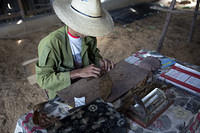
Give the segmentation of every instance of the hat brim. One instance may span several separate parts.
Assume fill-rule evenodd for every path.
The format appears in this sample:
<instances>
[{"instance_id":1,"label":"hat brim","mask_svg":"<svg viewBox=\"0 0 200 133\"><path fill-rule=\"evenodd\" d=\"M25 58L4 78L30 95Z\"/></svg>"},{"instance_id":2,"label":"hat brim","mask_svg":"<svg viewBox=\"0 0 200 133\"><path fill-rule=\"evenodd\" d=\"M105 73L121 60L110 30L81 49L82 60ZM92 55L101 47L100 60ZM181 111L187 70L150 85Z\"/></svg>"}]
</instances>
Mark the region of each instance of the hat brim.
<instances>
[{"instance_id":1,"label":"hat brim","mask_svg":"<svg viewBox=\"0 0 200 133\"><path fill-rule=\"evenodd\" d=\"M102 16L99 18L91 18L81 14L75 11L71 8L71 0L55 0L53 3L53 7L56 14L61 21L74 30L82 34L89 36L103 36L108 34L113 30L114 26L113 20L112 19L108 12L104 9L102 11Z\"/></svg>"}]
</instances>

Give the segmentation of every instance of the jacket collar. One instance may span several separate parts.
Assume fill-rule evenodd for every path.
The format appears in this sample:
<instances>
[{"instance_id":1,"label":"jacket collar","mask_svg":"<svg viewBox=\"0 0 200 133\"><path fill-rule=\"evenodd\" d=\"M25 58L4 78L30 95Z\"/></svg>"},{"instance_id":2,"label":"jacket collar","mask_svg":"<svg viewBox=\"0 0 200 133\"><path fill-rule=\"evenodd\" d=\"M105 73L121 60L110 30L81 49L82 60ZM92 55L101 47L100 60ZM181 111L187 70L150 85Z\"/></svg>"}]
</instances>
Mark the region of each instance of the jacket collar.
<instances>
[{"instance_id":1,"label":"jacket collar","mask_svg":"<svg viewBox=\"0 0 200 133\"><path fill-rule=\"evenodd\" d=\"M88 48L88 45L86 45L86 38L83 38L82 41L82 46L81 57L83 57L86 52Z\"/></svg>"}]
</instances>

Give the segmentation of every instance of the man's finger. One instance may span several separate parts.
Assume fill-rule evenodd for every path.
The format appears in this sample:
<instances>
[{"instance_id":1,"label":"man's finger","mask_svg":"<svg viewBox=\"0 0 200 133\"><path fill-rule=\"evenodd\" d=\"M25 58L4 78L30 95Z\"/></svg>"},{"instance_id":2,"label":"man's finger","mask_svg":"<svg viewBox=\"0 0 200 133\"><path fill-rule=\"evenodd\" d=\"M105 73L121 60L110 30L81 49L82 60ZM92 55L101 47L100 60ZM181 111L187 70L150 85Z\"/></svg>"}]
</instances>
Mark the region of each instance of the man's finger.
<instances>
[{"instance_id":1,"label":"man's finger","mask_svg":"<svg viewBox=\"0 0 200 133\"><path fill-rule=\"evenodd\" d=\"M92 67L92 70L99 71L100 73L101 69L96 67Z\"/></svg>"},{"instance_id":2,"label":"man's finger","mask_svg":"<svg viewBox=\"0 0 200 133\"><path fill-rule=\"evenodd\" d=\"M111 64L108 60L108 71L112 70L111 69Z\"/></svg>"},{"instance_id":3,"label":"man's finger","mask_svg":"<svg viewBox=\"0 0 200 133\"><path fill-rule=\"evenodd\" d=\"M92 67L92 66L96 66L94 64L90 64L92 65L88 65Z\"/></svg>"},{"instance_id":4,"label":"man's finger","mask_svg":"<svg viewBox=\"0 0 200 133\"><path fill-rule=\"evenodd\" d=\"M100 71L93 70L92 72L93 74L97 74L99 76L100 75Z\"/></svg>"},{"instance_id":5,"label":"man's finger","mask_svg":"<svg viewBox=\"0 0 200 133\"><path fill-rule=\"evenodd\" d=\"M100 66L102 67L100 68L104 70L105 68L105 63L103 59L99 62L101 62Z\"/></svg>"},{"instance_id":6,"label":"man's finger","mask_svg":"<svg viewBox=\"0 0 200 133\"><path fill-rule=\"evenodd\" d=\"M99 76L99 75L95 73L91 73L90 76L91 77L93 77L98 78Z\"/></svg>"},{"instance_id":7,"label":"man's finger","mask_svg":"<svg viewBox=\"0 0 200 133\"><path fill-rule=\"evenodd\" d=\"M104 60L104 64L105 66L104 67L107 72L108 69L108 64L107 60Z\"/></svg>"},{"instance_id":8,"label":"man's finger","mask_svg":"<svg viewBox=\"0 0 200 133\"><path fill-rule=\"evenodd\" d=\"M112 70L114 68L114 64L112 60L111 62Z\"/></svg>"},{"instance_id":9,"label":"man's finger","mask_svg":"<svg viewBox=\"0 0 200 133\"><path fill-rule=\"evenodd\" d=\"M113 65L111 61L109 60L107 60L108 67L107 65L108 69L109 72L113 67Z\"/></svg>"}]
</instances>

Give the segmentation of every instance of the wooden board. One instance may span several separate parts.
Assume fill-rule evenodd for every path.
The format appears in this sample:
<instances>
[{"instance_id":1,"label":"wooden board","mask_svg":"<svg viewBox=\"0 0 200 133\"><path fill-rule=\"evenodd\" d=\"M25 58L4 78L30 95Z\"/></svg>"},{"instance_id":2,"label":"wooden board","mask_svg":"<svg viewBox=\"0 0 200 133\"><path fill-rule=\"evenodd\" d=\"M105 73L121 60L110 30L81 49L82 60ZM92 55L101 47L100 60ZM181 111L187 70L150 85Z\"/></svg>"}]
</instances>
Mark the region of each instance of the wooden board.
<instances>
[{"instance_id":1,"label":"wooden board","mask_svg":"<svg viewBox=\"0 0 200 133\"><path fill-rule=\"evenodd\" d=\"M62 98L65 102L72 106L74 106L74 97L86 97L86 103L88 103L102 96L102 91L105 93L106 89L107 89L108 92L111 91L111 93L107 99L106 97L106 101L111 102L113 102L129 91L131 89L135 87L140 83L148 76L149 72L149 71L140 68L134 65L132 65L124 61L120 61L116 66L116 67L105 75L100 78L88 79L82 79L73 84L65 89L62 90L58 92L58 96ZM110 89L108 88L103 88L101 86L103 80L108 79L112 81L112 85ZM104 94L105 95L107 95L108 94Z\"/></svg>"}]
</instances>

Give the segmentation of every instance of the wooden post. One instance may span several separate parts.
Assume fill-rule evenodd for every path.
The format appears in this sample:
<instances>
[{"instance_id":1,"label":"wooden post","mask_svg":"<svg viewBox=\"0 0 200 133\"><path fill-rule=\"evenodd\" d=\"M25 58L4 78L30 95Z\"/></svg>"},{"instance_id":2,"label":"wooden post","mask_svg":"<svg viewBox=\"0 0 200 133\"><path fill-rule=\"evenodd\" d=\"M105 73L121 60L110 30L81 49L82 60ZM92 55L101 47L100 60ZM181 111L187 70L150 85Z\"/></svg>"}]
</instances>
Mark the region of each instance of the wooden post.
<instances>
[{"instance_id":1,"label":"wooden post","mask_svg":"<svg viewBox=\"0 0 200 133\"><path fill-rule=\"evenodd\" d=\"M173 13L169 12L168 12L165 23L161 36L159 41L157 50L159 53L163 45L164 39L166 35L168 28L171 18L171 14ZM170 5L170 8L168 9L173 10L176 3L176 0L173 0Z\"/></svg>"},{"instance_id":2,"label":"wooden post","mask_svg":"<svg viewBox=\"0 0 200 133\"><path fill-rule=\"evenodd\" d=\"M188 42L191 42L193 37L193 33L195 29L195 25L198 13L197 14L199 7L199 0L197 0L197 3L195 9L193 18L191 27L188 39Z\"/></svg>"},{"instance_id":3,"label":"wooden post","mask_svg":"<svg viewBox=\"0 0 200 133\"><path fill-rule=\"evenodd\" d=\"M31 11L35 9L35 5L33 0L29 0L28 5L29 6Z\"/></svg>"},{"instance_id":4,"label":"wooden post","mask_svg":"<svg viewBox=\"0 0 200 133\"><path fill-rule=\"evenodd\" d=\"M23 19L25 16L23 5L21 0L18 0L18 4L20 9L20 13Z\"/></svg>"}]
</instances>

